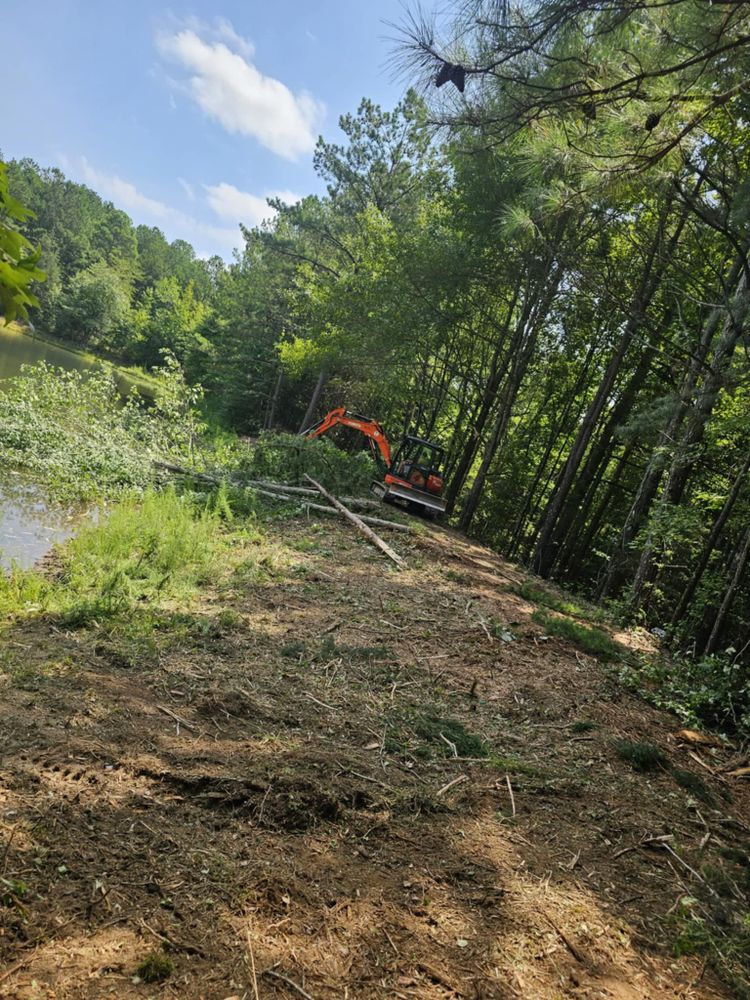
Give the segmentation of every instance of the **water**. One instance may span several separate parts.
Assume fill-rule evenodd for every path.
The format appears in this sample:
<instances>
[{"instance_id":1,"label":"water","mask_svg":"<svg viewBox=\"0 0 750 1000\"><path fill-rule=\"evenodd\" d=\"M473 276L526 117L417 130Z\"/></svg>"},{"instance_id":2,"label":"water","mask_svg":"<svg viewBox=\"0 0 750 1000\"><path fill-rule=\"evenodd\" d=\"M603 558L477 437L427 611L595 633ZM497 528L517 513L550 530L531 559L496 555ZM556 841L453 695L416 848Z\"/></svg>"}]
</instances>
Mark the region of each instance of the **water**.
<instances>
[{"instance_id":1,"label":"water","mask_svg":"<svg viewBox=\"0 0 750 1000\"><path fill-rule=\"evenodd\" d=\"M44 361L51 365L71 370L85 371L100 367L101 363L92 355L74 351L48 342L31 334L27 334L0 324L0 380L18 375L23 365ZM115 369L114 374L119 389L125 396L135 383L142 394L149 395L149 387L137 383L135 377L131 378L122 371Z\"/></svg>"},{"instance_id":2,"label":"water","mask_svg":"<svg viewBox=\"0 0 750 1000\"><path fill-rule=\"evenodd\" d=\"M4 326L0 326L0 380L17 375L23 365L44 361L52 365L77 370L86 370L94 367L96 361L89 356L81 355L23 333L15 331Z\"/></svg>"},{"instance_id":3,"label":"water","mask_svg":"<svg viewBox=\"0 0 750 1000\"><path fill-rule=\"evenodd\" d=\"M43 490L31 480L16 473L7 471L0 474L0 567L7 568L14 562L25 569L31 567L51 550L54 544L64 541L74 534L83 513L55 508L46 501Z\"/></svg>"},{"instance_id":4,"label":"water","mask_svg":"<svg viewBox=\"0 0 750 1000\"><path fill-rule=\"evenodd\" d=\"M23 567L30 567L45 555L55 544L71 537L82 514L56 508L48 503L41 486L32 480L13 471L0 468L0 567L8 567L13 560ZM0 380L17 375L24 364L33 364L43 360L50 364L70 370L89 370L96 365L95 359L0 326Z\"/></svg>"}]
</instances>

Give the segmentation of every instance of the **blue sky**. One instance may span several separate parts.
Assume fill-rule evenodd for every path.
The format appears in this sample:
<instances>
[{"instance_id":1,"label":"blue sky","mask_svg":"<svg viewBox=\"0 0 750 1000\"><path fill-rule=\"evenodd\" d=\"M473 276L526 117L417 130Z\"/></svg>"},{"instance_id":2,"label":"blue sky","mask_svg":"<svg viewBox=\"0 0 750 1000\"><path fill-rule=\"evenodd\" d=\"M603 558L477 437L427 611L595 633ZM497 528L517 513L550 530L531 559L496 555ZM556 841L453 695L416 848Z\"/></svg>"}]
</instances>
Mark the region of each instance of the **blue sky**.
<instances>
[{"instance_id":1,"label":"blue sky","mask_svg":"<svg viewBox=\"0 0 750 1000\"><path fill-rule=\"evenodd\" d=\"M391 108L406 88L385 65L391 50L391 29L382 22L402 19L401 0L315 0L230 0L163 6L150 0L3 0L3 55L0 61L0 91L4 94L0 149L6 159L32 156L41 166L60 166L70 178L84 182L131 215L136 222L159 226L170 239L187 238L202 257L216 252L227 258L240 242L238 221L255 224L270 213L264 198L279 193L289 199L322 189L311 165L316 135L339 139L338 116L355 109L363 95Z\"/></svg>"}]
</instances>

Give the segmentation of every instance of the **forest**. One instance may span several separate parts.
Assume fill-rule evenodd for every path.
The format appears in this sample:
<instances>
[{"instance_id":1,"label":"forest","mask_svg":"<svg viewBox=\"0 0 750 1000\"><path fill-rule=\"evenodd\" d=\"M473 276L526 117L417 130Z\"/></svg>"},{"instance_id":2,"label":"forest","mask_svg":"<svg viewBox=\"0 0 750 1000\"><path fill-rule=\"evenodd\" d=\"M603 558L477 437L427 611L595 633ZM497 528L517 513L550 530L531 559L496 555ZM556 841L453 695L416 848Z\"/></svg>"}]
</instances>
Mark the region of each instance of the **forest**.
<instances>
[{"instance_id":1,"label":"forest","mask_svg":"<svg viewBox=\"0 0 750 1000\"><path fill-rule=\"evenodd\" d=\"M294 432L335 404L370 414L396 435L406 430L445 444L448 508L454 525L537 574L608 606L620 619L657 629L684 664L684 685L709 719L738 727L750 714L750 485L748 346L750 198L748 129L750 10L742 3L695 0L540 0L518 8L488 0L470 0L436 21L416 9L394 28L393 66L413 88L389 111L366 100L340 120L341 142L318 141L313 162L327 192L275 207L273 222L242 232L244 247L231 262L197 259L191 246L132 220L85 187L25 159L6 164L7 197L34 215L5 207L5 226L39 249L32 264L47 280L30 284L29 317L38 329L148 368L161 365L164 349L176 356L191 383L202 385L211 418L241 435L277 430Z\"/></svg>"}]
</instances>

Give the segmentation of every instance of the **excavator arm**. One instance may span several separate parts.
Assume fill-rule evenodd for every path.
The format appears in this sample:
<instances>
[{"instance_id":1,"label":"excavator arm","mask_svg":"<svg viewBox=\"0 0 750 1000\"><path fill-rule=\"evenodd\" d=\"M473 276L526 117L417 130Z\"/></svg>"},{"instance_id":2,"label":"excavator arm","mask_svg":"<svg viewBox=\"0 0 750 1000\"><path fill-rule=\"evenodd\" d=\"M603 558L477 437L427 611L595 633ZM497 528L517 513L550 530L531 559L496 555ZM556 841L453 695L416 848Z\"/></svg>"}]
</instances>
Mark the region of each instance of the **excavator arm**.
<instances>
[{"instance_id":1,"label":"excavator arm","mask_svg":"<svg viewBox=\"0 0 750 1000\"><path fill-rule=\"evenodd\" d=\"M305 438L312 439L321 436L337 425L342 425L358 430L367 437L374 457L377 463L384 463L386 469L390 469L392 460L390 444L382 426L376 421L366 417L348 412L344 407L339 407L332 410L316 423L301 433Z\"/></svg>"}]
</instances>

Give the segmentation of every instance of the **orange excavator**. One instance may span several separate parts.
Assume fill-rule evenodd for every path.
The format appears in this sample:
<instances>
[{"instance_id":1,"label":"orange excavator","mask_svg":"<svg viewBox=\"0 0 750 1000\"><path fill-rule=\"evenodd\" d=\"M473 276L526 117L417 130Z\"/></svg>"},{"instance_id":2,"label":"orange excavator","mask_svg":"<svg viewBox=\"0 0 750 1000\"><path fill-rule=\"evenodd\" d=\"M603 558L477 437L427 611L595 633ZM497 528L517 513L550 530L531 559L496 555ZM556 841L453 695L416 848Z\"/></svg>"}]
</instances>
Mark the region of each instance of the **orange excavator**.
<instances>
[{"instance_id":1,"label":"orange excavator","mask_svg":"<svg viewBox=\"0 0 750 1000\"><path fill-rule=\"evenodd\" d=\"M383 501L405 505L408 509L432 516L445 511L446 505L442 497L444 482L440 469L444 453L443 449L435 443L407 435L393 454L389 441L381 425L373 419L349 412L343 406L332 410L319 421L306 430L301 435L308 439L319 437L338 425L349 427L359 431L367 437L374 458L383 475L382 481L373 481L371 491Z\"/></svg>"}]
</instances>

